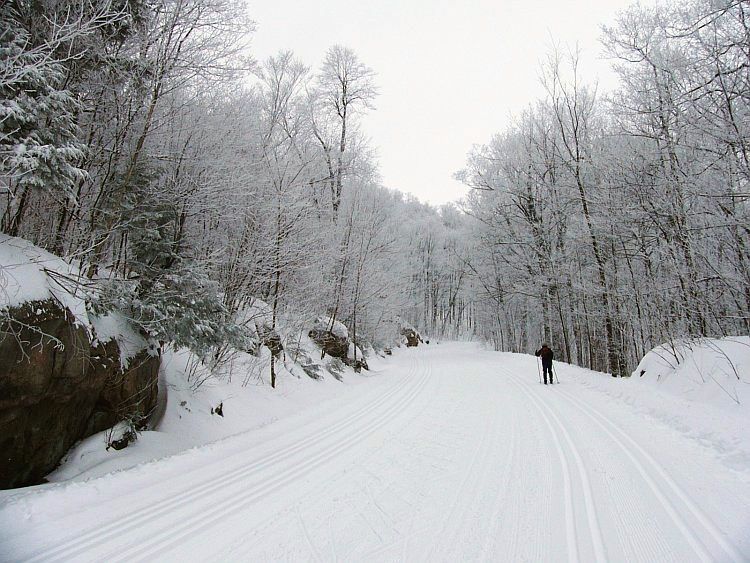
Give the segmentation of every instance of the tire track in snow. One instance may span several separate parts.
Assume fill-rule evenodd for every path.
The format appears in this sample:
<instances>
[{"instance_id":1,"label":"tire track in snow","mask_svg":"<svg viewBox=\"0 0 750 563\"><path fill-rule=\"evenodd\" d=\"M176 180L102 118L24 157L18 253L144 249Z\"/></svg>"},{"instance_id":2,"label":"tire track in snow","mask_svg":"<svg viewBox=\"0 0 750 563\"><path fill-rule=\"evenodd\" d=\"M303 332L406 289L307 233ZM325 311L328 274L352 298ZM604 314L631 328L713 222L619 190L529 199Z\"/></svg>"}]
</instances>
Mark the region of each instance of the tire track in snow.
<instances>
[{"instance_id":1,"label":"tire track in snow","mask_svg":"<svg viewBox=\"0 0 750 563\"><path fill-rule=\"evenodd\" d=\"M189 504L199 499L209 498L213 499L212 495L226 487L258 474L277 463L282 462L307 449L313 448L338 433L349 428L359 421L367 419L371 413L388 404L392 397L399 395L403 388L425 384L421 378L416 385L412 380L419 368L419 362L415 361L409 373L401 382L382 393L379 397L343 419L330 425L310 440L309 435L260 460L247 465L241 465L214 478L213 476L195 485L189 483L185 489L165 501L156 508L148 505L134 511L123 518L86 530L51 548L46 547L24 557L29 562L45 560L68 559L82 555L92 548L104 546L111 540L121 537L126 532L145 527L146 523L168 514L175 509ZM239 451L234 457L244 453Z\"/></svg>"},{"instance_id":2,"label":"tire track in snow","mask_svg":"<svg viewBox=\"0 0 750 563\"><path fill-rule=\"evenodd\" d=\"M732 561L739 563L746 560L736 547L729 542L710 519L689 497L666 472L661 465L634 440L595 408L569 393L563 391L559 392L575 408L595 423L622 450L657 498L698 557L705 561L714 560L697 534L693 531L674 505L665 495L657 480L661 480L684 505L708 534ZM646 463L657 474L656 478L647 470ZM639 455L645 460L646 465L637 459Z\"/></svg>"}]
</instances>

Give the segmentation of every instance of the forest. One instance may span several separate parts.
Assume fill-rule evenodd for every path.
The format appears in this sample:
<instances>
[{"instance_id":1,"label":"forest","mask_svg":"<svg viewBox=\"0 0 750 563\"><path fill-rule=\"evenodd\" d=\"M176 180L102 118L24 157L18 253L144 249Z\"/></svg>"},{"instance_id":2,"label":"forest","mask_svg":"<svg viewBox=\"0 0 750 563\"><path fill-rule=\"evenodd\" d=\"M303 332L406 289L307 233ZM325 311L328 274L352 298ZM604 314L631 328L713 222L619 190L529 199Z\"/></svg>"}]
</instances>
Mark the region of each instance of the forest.
<instances>
[{"instance_id":1,"label":"forest","mask_svg":"<svg viewBox=\"0 0 750 563\"><path fill-rule=\"evenodd\" d=\"M36 2L17 0L0 3L0 232L25 239L79 266L81 277L63 281L85 295L94 312L119 311L150 337L213 359L223 349L245 347L248 336L240 316L258 298L271 307L273 331L280 321L304 329L321 313L346 325L355 343L388 346L382 324L398 315L435 338L483 340L499 351L530 352L547 340L563 361L625 377L652 347L681 338L750 333L750 7L742 0L702 0L630 7L602 32L602 44L621 81L609 93L581 80L578 53L569 47L552 51L540 67L545 92L491 139L479 139L456 176L472 189L466 199L437 208L381 184L376 154L361 120L366 112L377 111L377 72L345 45L332 45L310 69L288 50L262 61L254 59L251 42L254 24L243 3L233 0L111 0Z\"/></svg>"}]
</instances>

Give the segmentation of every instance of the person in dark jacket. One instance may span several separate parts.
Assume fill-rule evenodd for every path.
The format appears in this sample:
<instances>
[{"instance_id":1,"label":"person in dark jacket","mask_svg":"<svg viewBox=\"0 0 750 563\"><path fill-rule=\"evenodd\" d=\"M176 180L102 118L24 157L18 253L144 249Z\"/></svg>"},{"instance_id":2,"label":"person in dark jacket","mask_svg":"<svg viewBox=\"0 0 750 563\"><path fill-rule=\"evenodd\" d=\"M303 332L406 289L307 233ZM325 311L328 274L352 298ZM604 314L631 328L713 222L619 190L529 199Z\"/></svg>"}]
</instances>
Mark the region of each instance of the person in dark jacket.
<instances>
[{"instance_id":1,"label":"person in dark jacket","mask_svg":"<svg viewBox=\"0 0 750 563\"><path fill-rule=\"evenodd\" d=\"M543 344L541 348L535 352L536 356L541 358L544 376L544 384L547 384L547 375L549 372L549 382L550 384L554 383L553 379L552 370L552 366L554 355L552 351L547 344Z\"/></svg>"}]
</instances>

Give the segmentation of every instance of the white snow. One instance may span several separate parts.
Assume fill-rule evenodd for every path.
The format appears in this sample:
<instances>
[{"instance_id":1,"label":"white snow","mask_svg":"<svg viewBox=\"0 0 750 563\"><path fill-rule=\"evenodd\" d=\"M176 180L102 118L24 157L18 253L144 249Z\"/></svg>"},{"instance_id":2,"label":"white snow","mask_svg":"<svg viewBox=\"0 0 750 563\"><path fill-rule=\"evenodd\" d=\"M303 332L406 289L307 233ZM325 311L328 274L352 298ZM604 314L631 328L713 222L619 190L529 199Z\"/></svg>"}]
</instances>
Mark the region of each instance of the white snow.
<instances>
[{"instance_id":1,"label":"white snow","mask_svg":"<svg viewBox=\"0 0 750 563\"><path fill-rule=\"evenodd\" d=\"M534 356L491 352L469 343L445 343L395 351L393 357L375 360L380 370L375 377L316 382L283 374L279 389L225 385L202 388L186 407L187 389L174 389L162 429L166 441L181 437L173 452L218 435L209 426L232 428L235 435L114 473L92 471L73 480L0 494L0 559L102 561L162 560L185 561L276 561L281 560L422 561L745 561L750 557L750 438L725 426L729 419L747 429L750 414L746 404L718 405L683 399L639 377L622 380L555 362L561 385L541 386ZM223 397L225 419L209 412ZM690 416L676 417L689 404ZM233 373L234 382L246 374Z\"/></svg>"},{"instance_id":2,"label":"white snow","mask_svg":"<svg viewBox=\"0 0 750 563\"><path fill-rule=\"evenodd\" d=\"M112 435L108 429L82 441L69 452L60 467L46 478L52 482L89 479L202 446L244 432L262 427L300 411L334 399L365 380L347 367L347 376L338 380L325 370L325 363L320 363L323 380L311 380L292 360L276 362L277 388L272 390L269 383L270 351L262 347L260 358L240 352L211 375L194 355L185 350L174 351L167 348L162 357L161 381L167 390L167 406L156 429L141 432L137 441L123 450L106 450L107 441ZM302 349L308 353L316 347L306 338ZM211 413L221 403L223 416ZM115 434L121 433L123 429L114 429Z\"/></svg>"},{"instance_id":3,"label":"white snow","mask_svg":"<svg viewBox=\"0 0 750 563\"><path fill-rule=\"evenodd\" d=\"M255 298L251 304L245 307L237 313L235 321L238 325L246 326L257 337L258 332L262 332L271 328L273 324L272 319L272 308L262 300Z\"/></svg>"},{"instance_id":4,"label":"white snow","mask_svg":"<svg viewBox=\"0 0 750 563\"><path fill-rule=\"evenodd\" d=\"M9 307L15 307L27 302L53 299L63 308L67 308L73 315L77 323L88 328L90 324L81 289L76 282L81 278L78 269L56 256L38 247L23 239L0 234L0 310Z\"/></svg>"},{"instance_id":5,"label":"white snow","mask_svg":"<svg viewBox=\"0 0 750 563\"><path fill-rule=\"evenodd\" d=\"M659 346L646 355L632 374L634 378L640 377L661 391L668 392L692 401L707 403L721 407L739 403L750 404L750 336L719 339L703 338L699 339L681 340Z\"/></svg>"},{"instance_id":6,"label":"white snow","mask_svg":"<svg viewBox=\"0 0 750 563\"><path fill-rule=\"evenodd\" d=\"M355 345L353 342L350 342L348 347L347 356L350 359L356 359L361 360L365 357L360 347Z\"/></svg>"},{"instance_id":7,"label":"white snow","mask_svg":"<svg viewBox=\"0 0 750 563\"><path fill-rule=\"evenodd\" d=\"M115 312L111 312L102 316L91 315L91 320L95 336L100 342L106 342L112 339L116 340L118 344L120 352L120 363L123 370L127 368L129 361L141 351L149 346L148 341L138 333L127 319L120 314Z\"/></svg>"},{"instance_id":8,"label":"white snow","mask_svg":"<svg viewBox=\"0 0 750 563\"><path fill-rule=\"evenodd\" d=\"M348 338L348 330L344 324L338 321L332 321L331 317L325 316L321 316L316 319L314 323L314 329L320 331L330 331L335 336L339 338Z\"/></svg>"}]
</instances>

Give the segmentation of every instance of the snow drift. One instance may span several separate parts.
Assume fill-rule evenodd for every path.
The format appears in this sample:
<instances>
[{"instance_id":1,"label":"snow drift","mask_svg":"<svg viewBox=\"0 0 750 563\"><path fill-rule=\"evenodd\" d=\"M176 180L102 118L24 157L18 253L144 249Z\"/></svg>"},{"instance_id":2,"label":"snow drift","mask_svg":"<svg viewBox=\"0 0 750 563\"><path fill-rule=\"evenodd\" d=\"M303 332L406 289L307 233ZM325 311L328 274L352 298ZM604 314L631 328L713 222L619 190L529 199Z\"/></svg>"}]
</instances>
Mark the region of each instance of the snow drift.
<instances>
[{"instance_id":1,"label":"snow drift","mask_svg":"<svg viewBox=\"0 0 750 563\"><path fill-rule=\"evenodd\" d=\"M730 404L750 404L750 337L746 336L718 339L707 338L678 340L660 345L645 355L632 375L667 392L692 401L706 402L719 406Z\"/></svg>"}]
</instances>

